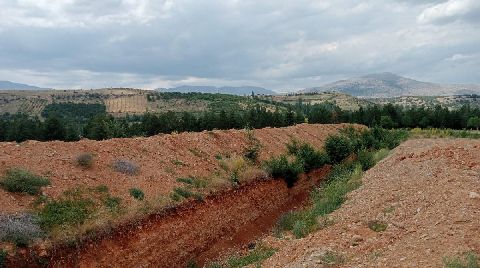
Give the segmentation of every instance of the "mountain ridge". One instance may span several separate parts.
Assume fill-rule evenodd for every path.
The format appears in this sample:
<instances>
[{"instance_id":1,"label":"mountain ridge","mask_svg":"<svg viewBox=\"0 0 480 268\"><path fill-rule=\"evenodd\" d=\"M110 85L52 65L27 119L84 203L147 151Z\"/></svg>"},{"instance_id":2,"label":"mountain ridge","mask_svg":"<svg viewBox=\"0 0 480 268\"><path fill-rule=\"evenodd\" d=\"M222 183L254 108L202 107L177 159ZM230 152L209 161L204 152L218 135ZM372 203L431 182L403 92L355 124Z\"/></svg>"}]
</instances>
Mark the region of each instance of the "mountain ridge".
<instances>
[{"instance_id":1,"label":"mountain ridge","mask_svg":"<svg viewBox=\"0 0 480 268\"><path fill-rule=\"evenodd\" d=\"M178 87L170 88L158 88L154 91L165 92L175 92L186 93L190 92L209 93L217 93L237 95L250 95L253 91L255 94L266 95L276 95L279 94L273 91L262 87L250 86L223 86L219 87L213 86L199 86L183 85Z\"/></svg>"},{"instance_id":2,"label":"mountain ridge","mask_svg":"<svg viewBox=\"0 0 480 268\"><path fill-rule=\"evenodd\" d=\"M26 84L19 83L8 81L4 80L6 81L0 81L0 90L39 90L46 89L48 88L43 88Z\"/></svg>"},{"instance_id":3,"label":"mountain ridge","mask_svg":"<svg viewBox=\"0 0 480 268\"><path fill-rule=\"evenodd\" d=\"M344 93L359 97L389 97L412 96L440 96L453 95L476 94L480 94L480 85L456 84L443 84L419 81L388 72L369 74L363 76L340 80L322 86L303 89L299 93L307 93L331 91Z\"/></svg>"}]
</instances>

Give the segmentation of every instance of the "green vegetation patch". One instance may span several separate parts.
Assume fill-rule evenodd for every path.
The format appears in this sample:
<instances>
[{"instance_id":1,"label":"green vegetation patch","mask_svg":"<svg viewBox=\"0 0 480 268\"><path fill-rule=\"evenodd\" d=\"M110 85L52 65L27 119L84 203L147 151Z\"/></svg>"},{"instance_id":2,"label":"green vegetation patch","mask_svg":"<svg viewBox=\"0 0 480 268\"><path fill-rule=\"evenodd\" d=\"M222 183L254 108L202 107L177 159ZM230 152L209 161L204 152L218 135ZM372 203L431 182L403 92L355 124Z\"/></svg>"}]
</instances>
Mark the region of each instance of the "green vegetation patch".
<instances>
[{"instance_id":1,"label":"green vegetation patch","mask_svg":"<svg viewBox=\"0 0 480 268\"><path fill-rule=\"evenodd\" d=\"M8 255L6 251L2 250L0 250L0 268L2 268L6 267L6 263L7 257Z\"/></svg>"},{"instance_id":2,"label":"green vegetation patch","mask_svg":"<svg viewBox=\"0 0 480 268\"><path fill-rule=\"evenodd\" d=\"M223 267L236 268L243 267L254 264L259 265L265 260L274 255L276 251L277 250L272 248L260 246L252 250L247 253L246 255L242 256L234 256L229 258L224 265L220 266Z\"/></svg>"},{"instance_id":3,"label":"green vegetation patch","mask_svg":"<svg viewBox=\"0 0 480 268\"><path fill-rule=\"evenodd\" d=\"M76 157L76 161L77 165L84 168L91 168L94 162L94 158L93 154L89 153L81 153Z\"/></svg>"},{"instance_id":4,"label":"green vegetation patch","mask_svg":"<svg viewBox=\"0 0 480 268\"><path fill-rule=\"evenodd\" d=\"M7 191L11 192L26 193L31 195L35 195L41 193L41 187L45 186L50 185L50 180L46 178L33 174L26 170L22 169L11 169L6 172L6 174L0 182L0 186Z\"/></svg>"},{"instance_id":5,"label":"green vegetation patch","mask_svg":"<svg viewBox=\"0 0 480 268\"><path fill-rule=\"evenodd\" d=\"M292 187L298 179L299 174L304 173L303 165L300 161L296 161L289 160L286 155L282 155L277 158L274 157L267 161L264 164L269 175L274 178L283 178L286 182L288 187Z\"/></svg>"},{"instance_id":6,"label":"green vegetation patch","mask_svg":"<svg viewBox=\"0 0 480 268\"><path fill-rule=\"evenodd\" d=\"M376 232L382 232L386 230L388 226L388 224L382 221L374 220L375 221L371 221L367 224L370 229Z\"/></svg>"},{"instance_id":7,"label":"green vegetation patch","mask_svg":"<svg viewBox=\"0 0 480 268\"><path fill-rule=\"evenodd\" d=\"M446 257L443 259L444 267L447 268L480 268L478 257L474 252L468 252L466 253L465 253L461 256L450 257Z\"/></svg>"},{"instance_id":8,"label":"green vegetation patch","mask_svg":"<svg viewBox=\"0 0 480 268\"><path fill-rule=\"evenodd\" d=\"M141 189L137 188L130 188L129 191L130 195L134 198L138 200L143 200L145 196L144 192Z\"/></svg>"}]
</instances>

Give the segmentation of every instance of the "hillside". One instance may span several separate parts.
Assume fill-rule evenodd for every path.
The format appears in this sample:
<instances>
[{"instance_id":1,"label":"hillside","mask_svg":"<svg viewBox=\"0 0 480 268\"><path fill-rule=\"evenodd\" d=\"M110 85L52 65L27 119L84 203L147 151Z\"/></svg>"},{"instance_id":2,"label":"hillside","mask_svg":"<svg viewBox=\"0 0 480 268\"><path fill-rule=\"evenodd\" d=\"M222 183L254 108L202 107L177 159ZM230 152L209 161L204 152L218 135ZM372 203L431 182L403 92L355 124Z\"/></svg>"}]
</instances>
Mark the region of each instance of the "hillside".
<instances>
[{"instance_id":1,"label":"hillside","mask_svg":"<svg viewBox=\"0 0 480 268\"><path fill-rule=\"evenodd\" d=\"M369 101L364 99L354 97L350 95L342 93L336 92L317 92L319 93L299 94L280 95L269 97L271 98L265 97L268 99L278 102L289 104L295 104L300 101L305 104L332 104L336 105L343 110L356 110L362 107L367 106L373 104Z\"/></svg>"},{"instance_id":2,"label":"hillside","mask_svg":"<svg viewBox=\"0 0 480 268\"><path fill-rule=\"evenodd\" d=\"M335 91L361 97L381 97L385 98L403 96L440 96L449 95L472 94L480 94L480 85L452 85L423 82L400 76L387 72L385 73L372 74L360 77L337 81L323 86L305 89L300 92L305 93L314 92Z\"/></svg>"},{"instance_id":3,"label":"hillside","mask_svg":"<svg viewBox=\"0 0 480 268\"><path fill-rule=\"evenodd\" d=\"M257 95L276 95L277 93L271 90L259 87L249 86L238 86L240 87L226 86L219 87L211 86L194 86L184 85L186 86L181 86L173 88L162 88L156 89L156 91L163 92L172 92L187 93L191 92L202 93L214 93L227 94L238 95L243 96L252 94L252 92Z\"/></svg>"},{"instance_id":4,"label":"hillside","mask_svg":"<svg viewBox=\"0 0 480 268\"><path fill-rule=\"evenodd\" d=\"M20 90L14 91L8 90L0 91L0 114L11 113L9 114L22 113L39 116L46 106L53 103L67 103L102 104L106 106L106 112L116 116L123 116L127 114L142 114L146 112L165 112L169 111L180 112L186 111L191 112L199 112L213 110L219 110L244 109L252 105L259 105L268 109L273 109L273 105L247 97L232 95L220 94L187 93L183 94L168 92L157 92L149 90L121 88L117 89L72 90Z\"/></svg>"},{"instance_id":5,"label":"hillside","mask_svg":"<svg viewBox=\"0 0 480 268\"><path fill-rule=\"evenodd\" d=\"M450 96L406 96L390 98L364 98L372 103L383 105L390 103L395 105L399 105L405 107L418 107L422 106L432 108L438 105L451 109L458 109L462 106L467 104L473 108L480 107L480 96L476 95L454 95Z\"/></svg>"},{"instance_id":6,"label":"hillside","mask_svg":"<svg viewBox=\"0 0 480 268\"><path fill-rule=\"evenodd\" d=\"M38 90L42 89L42 88L35 86L28 85L26 84L16 83L9 81L0 81L0 90Z\"/></svg>"},{"instance_id":7,"label":"hillside","mask_svg":"<svg viewBox=\"0 0 480 268\"><path fill-rule=\"evenodd\" d=\"M264 242L279 250L269 259L261 267L479 267L474 265L470 266L442 266L445 258L461 256L467 252L480 252L480 240L478 236L480 217L480 187L478 176L480 169L480 141L464 139L421 139L407 141L392 152L390 156L365 173L362 179L363 185L349 194L346 202L336 211L329 215L330 224L302 239L268 237ZM376 222L384 224L386 229L373 229L371 223Z\"/></svg>"}]
</instances>

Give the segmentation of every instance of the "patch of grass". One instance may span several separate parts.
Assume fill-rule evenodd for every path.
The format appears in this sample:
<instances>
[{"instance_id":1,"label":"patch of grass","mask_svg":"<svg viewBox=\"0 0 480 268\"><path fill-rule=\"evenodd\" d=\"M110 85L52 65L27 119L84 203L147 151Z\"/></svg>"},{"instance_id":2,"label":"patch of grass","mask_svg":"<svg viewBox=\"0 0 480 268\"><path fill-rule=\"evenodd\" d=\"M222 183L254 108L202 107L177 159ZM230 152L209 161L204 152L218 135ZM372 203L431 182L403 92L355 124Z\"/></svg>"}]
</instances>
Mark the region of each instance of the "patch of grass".
<instances>
[{"instance_id":1,"label":"patch of grass","mask_svg":"<svg viewBox=\"0 0 480 268\"><path fill-rule=\"evenodd\" d=\"M205 180L192 177L188 177L184 178L177 178L177 182L178 182L184 183L190 185L195 188L205 188L208 186L208 182Z\"/></svg>"},{"instance_id":2,"label":"patch of grass","mask_svg":"<svg viewBox=\"0 0 480 268\"><path fill-rule=\"evenodd\" d=\"M367 224L370 229L376 232L382 232L386 230L388 226L388 224L384 222L376 220L372 221L371 221Z\"/></svg>"},{"instance_id":3,"label":"patch of grass","mask_svg":"<svg viewBox=\"0 0 480 268\"><path fill-rule=\"evenodd\" d=\"M20 169L11 169L6 172L6 174L0 182L0 186L7 191L11 192L26 193L31 195L35 195L41 193L41 187L45 186L50 185L50 180L46 178L39 176L33 174L26 170Z\"/></svg>"},{"instance_id":4,"label":"patch of grass","mask_svg":"<svg viewBox=\"0 0 480 268\"><path fill-rule=\"evenodd\" d=\"M387 214L391 213L395 211L395 207L393 206L389 206L391 207L387 207L383 209L383 213Z\"/></svg>"},{"instance_id":5,"label":"patch of grass","mask_svg":"<svg viewBox=\"0 0 480 268\"><path fill-rule=\"evenodd\" d=\"M271 177L276 178L283 178L286 182L288 187L292 187L298 179L299 174L303 172L303 164L299 161L289 161L286 155L282 155L277 158L273 157L273 158L265 162L265 166L268 173Z\"/></svg>"},{"instance_id":6,"label":"patch of grass","mask_svg":"<svg viewBox=\"0 0 480 268\"><path fill-rule=\"evenodd\" d=\"M198 157L202 157L204 154L203 152L196 148L190 148L189 150L194 156Z\"/></svg>"},{"instance_id":7,"label":"patch of grass","mask_svg":"<svg viewBox=\"0 0 480 268\"><path fill-rule=\"evenodd\" d=\"M105 185L100 185L96 187L95 186L95 191L97 191L99 193L108 193L109 191L108 187Z\"/></svg>"},{"instance_id":8,"label":"patch of grass","mask_svg":"<svg viewBox=\"0 0 480 268\"><path fill-rule=\"evenodd\" d=\"M104 198L103 203L108 210L113 213L119 213L121 209L121 198L117 197L114 197L109 195Z\"/></svg>"},{"instance_id":9,"label":"patch of grass","mask_svg":"<svg viewBox=\"0 0 480 268\"><path fill-rule=\"evenodd\" d=\"M409 131L411 137L416 138L450 138L448 137L455 138L460 138L479 139L480 137L480 131L470 130L464 130L442 129L438 129L434 128L426 129L415 128Z\"/></svg>"},{"instance_id":10,"label":"patch of grass","mask_svg":"<svg viewBox=\"0 0 480 268\"><path fill-rule=\"evenodd\" d=\"M130 188L129 191L130 195L134 198L138 200L143 200L145 196L143 191L141 189L137 188Z\"/></svg>"},{"instance_id":11,"label":"patch of grass","mask_svg":"<svg viewBox=\"0 0 480 268\"><path fill-rule=\"evenodd\" d=\"M175 159L171 161L173 165L174 164L176 166L185 166L185 164L181 161L177 159Z\"/></svg>"},{"instance_id":12,"label":"patch of grass","mask_svg":"<svg viewBox=\"0 0 480 268\"><path fill-rule=\"evenodd\" d=\"M95 210L94 203L91 199L77 198L71 198L73 199L53 200L47 201L43 209L39 213L39 221L41 226L47 229L51 229L54 227L64 225L78 225L82 224L92 215Z\"/></svg>"},{"instance_id":13,"label":"patch of grass","mask_svg":"<svg viewBox=\"0 0 480 268\"><path fill-rule=\"evenodd\" d=\"M366 171L367 170L371 168L375 165L374 153L364 150L363 150L359 152L358 151L357 158L358 161L362 167L362 170Z\"/></svg>"},{"instance_id":14,"label":"patch of grass","mask_svg":"<svg viewBox=\"0 0 480 268\"><path fill-rule=\"evenodd\" d=\"M303 238L309 233L317 229L317 218L313 211L306 209L307 210L291 211L286 213L281 216L277 223L277 231L292 231L296 238Z\"/></svg>"},{"instance_id":15,"label":"patch of grass","mask_svg":"<svg viewBox=\"0 0 480 268\"><path fill-rule=\"evenodd\" d=\"M241 256L234 256L229 258L226 262L227 267L233 268L242 267L243 267L254 264L260 265L263 261L274 255L276 251L276 249L265 247L259 246L253 250L249 251L247 255Z\"/></svg>"},{"instance_id":16,"label":"patch of grass","mask_svg":"<svg viewBox=\"0 0 480 268\"><path fill-rule=\"evenodd\" d=\"M246 147L244 150L243 154L245 158L254 163L256 163L260 154L260 151L262 147L260 141L256 138L252 129L247 128L246 131Z\"/></svg>"},{"instance_id":17,"label":"patch of grass","mask_svg":"<svg viewBox=\"0 0 480 268\"><path fill-rule=\"evenodd\" d=\"M223 155L217 154L216 153L215 158L218 160L222 160L223 157L221 156Z\"/></svg>"},{"instance_id":18,"label":"patch of grass","mask_svg":"<svg viewBox=\"0 0 480 268\"><path fill-rule=\"evenodd\" d=\"M170 196L175 201L179 201L182 199L194 198L198 200L203 200L203 196L199 193L196 193L184 188L178 187L174 189Z\"/></svg>"},{"instance_id":19,"label":"patch of grass","mask_svg":"<svg viewBox=\"0 0 480 268\"><path fill-rule=\"evenodd\" d=\"M466 252L468 253L464 253L462 256L450 257L446 257L443 259L444 267L447 268L480 268L478 257L474 252Z\"/></svg>"},{"instance_id":20,"label":"patch of grass","mask_svg":"<svg viewBox=\"0 0 480 268\"><path fill-rule=\"evenodd\" d=\"M78 166L85 168L91 168L94 162L94 158L93 154L89 153L80 153L76 158L76 162Z\"/></svg>"},{"instance_id":21,"label":"patch of grass","mask_svg":"<svg viewBox=\"0 0 480 268\"><path fill-rule=\"evenodd\" d=\"M138 165L134 162L129 160L123 159L118 159L113 162L112 167L115 171L125 174L130 175L136 175L138 174L140 169Z\"/></svg>"}]
</instances>

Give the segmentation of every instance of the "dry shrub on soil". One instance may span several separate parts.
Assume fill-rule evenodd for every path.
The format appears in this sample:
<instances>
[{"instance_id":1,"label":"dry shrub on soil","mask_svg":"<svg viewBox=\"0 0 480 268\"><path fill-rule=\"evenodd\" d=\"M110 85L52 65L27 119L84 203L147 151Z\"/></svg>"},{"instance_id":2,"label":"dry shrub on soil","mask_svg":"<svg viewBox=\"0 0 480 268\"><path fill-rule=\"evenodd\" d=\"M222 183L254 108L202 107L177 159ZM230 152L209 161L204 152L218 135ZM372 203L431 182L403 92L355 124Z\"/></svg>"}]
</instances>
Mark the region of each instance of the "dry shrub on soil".
<instances>
[{"instance_id":1,"label":"dry shrub on soil","mask_svg":"<svg viewBox=\"0 0 480 268\"><path fill-rule=\"evenodd\" d=\"M81 153L76 157L76 161L77 165L84 168L91 168L94 162L94 158L93 154L89 153Z\"/></svg>"},{"instance_id":2,"label":"dry shrub on soil","mask_svg":"<svg viewBox=\"0 0 480 268\"><path fill-rule=\"evenodd\" d=\"M122 159L118 159L114 161L112 165L113 169L118 172L129 175L137 175L139 172L139 165L134 162L130 160Z\"/></svg>"},{"instance_id":3,"label":"dry shrub on soil","mask_svg":"<svg viewBox=\"0 0 480 268\"><path fill-rule=\"evenodd\" d=\"M0 241L5 242L12 242L17 246L24 247L29 245L32 240L43 237L44 234L38 223L38 219L32 214L22 213L24 214L6 215L0 215Z\"/></svg>"},{"instance_id":4,"label":"dry shrub on soil","mask_svg":"<svg viewBox=\"0 0 480 268\"><path fill-rule=\"evenodd\" d=\"M477 255L473 252L467 252L462 255L463 256L450 257L446 257L443 259L444 265L444 267L449 268L480 268L480 266Z\"/></svg>"}]
</instances>

